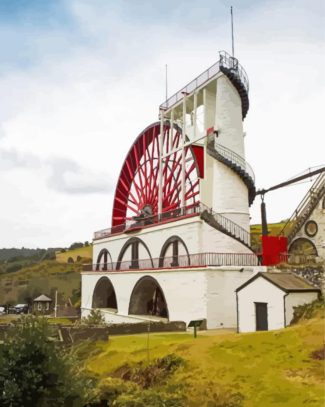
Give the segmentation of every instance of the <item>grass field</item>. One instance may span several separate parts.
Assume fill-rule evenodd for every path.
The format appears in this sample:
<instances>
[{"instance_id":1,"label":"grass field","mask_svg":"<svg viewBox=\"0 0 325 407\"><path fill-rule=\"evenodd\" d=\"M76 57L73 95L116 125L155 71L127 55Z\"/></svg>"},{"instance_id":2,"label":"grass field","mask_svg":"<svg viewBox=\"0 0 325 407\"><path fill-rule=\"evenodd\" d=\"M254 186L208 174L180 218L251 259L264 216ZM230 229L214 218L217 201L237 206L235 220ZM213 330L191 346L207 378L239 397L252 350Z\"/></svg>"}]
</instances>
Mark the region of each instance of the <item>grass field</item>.
<instances>
[{"instance_id":1,"label":"grass field","mask_svg":"<svg viewBox=\"0 0 325 407\"><path fill-rule=\"evenodd\" d=\"M71 250L67 250L67 251L62 253L60 252L56 252L56 260L61 263L67 263L69 258L71 257L75 263L77 261L78 257L83 258L87 258L91 259L92 257L92 244L88 246Z\"/></svg>"},{"instance_id":2,"label":"grass field","mask_svg":"<svg viewBox=\"0 0 325 407\"><path fill-rule=\"evenodd\" d=\"M159 386L158 391L182 391L186 398L185 407L206 406L281 407L324 406L324 361L312 359L311 353L323 347L324 320L319 317L279 331L238 334L228 331L200 332L196 340L190 333L170 334L151 334L149 342L150 360L173 353L185 359L185 366L177 370L166 382ZM91 348L87 346L87 368L103 379L108 376L117 377L116 372L121 371L126 364L131 365L147 360L147 334L129 336L111 337L108 343L98 343ZM237 403L232 404L228 403L220 404L223 395L235 394Z\"/></svg>"}]
</instances>

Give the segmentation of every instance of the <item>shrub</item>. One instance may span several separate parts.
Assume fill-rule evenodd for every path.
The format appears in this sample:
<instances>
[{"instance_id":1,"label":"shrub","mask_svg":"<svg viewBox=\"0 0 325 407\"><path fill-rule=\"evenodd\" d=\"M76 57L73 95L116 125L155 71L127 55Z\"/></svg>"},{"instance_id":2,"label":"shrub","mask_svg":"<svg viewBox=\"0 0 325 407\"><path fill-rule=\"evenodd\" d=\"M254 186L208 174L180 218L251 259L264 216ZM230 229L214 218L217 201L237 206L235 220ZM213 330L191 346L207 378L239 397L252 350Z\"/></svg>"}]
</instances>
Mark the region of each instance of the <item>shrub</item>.
<instances>
[{"instance_id":1,"label":"shrub","mask_svg":"<svg viewBox=\"0 0 325 407\"><path fill-rule=\"evenodd\" d=\"M6 268L6 272L11 273L18 271L22 269L22 265L20 264L13 264L11 265Z\"/></svg>"},{"instance_id":2,"label":"shrub","mask_svg":"<svg viewBox=\"0 0 325 407\"><path fill-rule=\"evenodd\" d=\"M91 326L96 325L105 325L105 320L100 310L96 310L92 309L90 313L87 317L85 317L80 320L80 324L85 325Z\"/></svg>"},{"instance_id":3,"label":"shrub","mask_svg":"<svg viewBox=\"0 0 325 407\"><path fill-rule=\"evenodd\" d=\"M40 407L77 406L85 405L93 396L86 390L93 387L93 381L89 378L77 367L71 354L64 354L53 341L49 340L50 334L48 321L44 318L28 316L20 319L9 333L6 341L0 349L0 405L6 407L17 406L32 407L36 406Z\"/></svg>"},{"instance_id":4,"label":"shrub","mask_svg":"<svg viewBox=\"0 0 325 407\"><path fill-rule=\"evenodd\" d=\"M298 321L306 319L310 319L316 316L316 315L319 311L320 310L324 310L325 306L324 298L320 298L312 302L294 307L293 306L294 310L293 319L292 318L291 324L297 323Z\"/></svg>"}]
</instances>

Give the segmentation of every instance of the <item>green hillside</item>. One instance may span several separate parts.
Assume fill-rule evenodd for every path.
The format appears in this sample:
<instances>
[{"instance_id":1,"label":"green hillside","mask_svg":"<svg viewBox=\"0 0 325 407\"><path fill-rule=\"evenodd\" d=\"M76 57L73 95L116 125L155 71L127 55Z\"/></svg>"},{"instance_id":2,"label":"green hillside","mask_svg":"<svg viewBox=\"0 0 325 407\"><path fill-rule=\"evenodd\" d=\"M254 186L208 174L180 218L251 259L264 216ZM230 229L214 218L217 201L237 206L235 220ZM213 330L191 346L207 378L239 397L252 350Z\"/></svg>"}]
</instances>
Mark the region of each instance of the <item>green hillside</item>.
<instances>
[{"instance_id":1,"label":"green hillside","mask_svg":"<svg viewBox=\"0 0 325 407\"><path fill-rule=\"evenodd\" d=\"M52 249L0 249L0 292L0 304L4 304L31 303L31 300L41 294L47 295L54 299L55 291L58 290L58 299L60 304L64 304L70 299L72 303L78 305L80 301L80 273L82 270L82 264L87 263L91 263L92 250L92 246L88 244L74 249L62 249L58 250Z\"/></svg>"},{"instance_id":2,"label":"green hillside","mask_svg":"<svg viewBox=\"0 0 325 407\"><path fill-rule=\"evenodd\" d=\"M144 399L164 399L169 401L147 405L196 407L200 406L213 407L273 407L324 406L324 361L322 356L324 319L319 317L279 331L238 334L228 331L200 332L196 340L190 333L176 334L151 334L149 339L150 361L172 354L175 360L182 357L184 364L158 384L151 386L143 384L152 381L152 376L158 375L159 368L147 363L147 335L140 335L113 337L106 343L101 342L91 346L82 345L86 356L86 365L89 370L97 375L101 381L99 389L117 400L117 406L144 406L133 401L137 398ZM118 403L122 400L134 400L129 404ZM127 394L118 396L120 391Z\"/></svg>"},{"instance_id":3,"label":"green hillside","mask_svg":"<svg viewBox=\"0 0 325 407\"><path fill-rule=\"evenodd\" d=\"M82 264L78 263L70 264L59 263L54 260L46 260L35 264L32 263L28 264L25 263L22 267L15 271L6 271L7 264L3 265L4 269L0 274L0 296L2 304L8 303L12 304L29 302L34 298L41 294L47 295L54 299L55 290L58 290L59 302L63 303L70 298L72 302L78 301L80 294L80 273L82 269ZM18 266L22 262L15 262L10 265L14 265Z\"/></svg>"},{"instance_id":4,"label":"green hillside","mask_svg":"<svg viewBox=\"0 0 325 407\"><path fill-rule=\"evenodd\" d=\"M92 245L88 245L90 246L85 246L83 247L70 250L61 251L57 251L55 254L56 258L57 261L63 263L67 263L69 259L69 258L73 260L73 262L76 262L82 259L84 259L88 260L88 263L91 263L92 253Z\"/></svg>"},{"instance_id":5,"label":"green hillside","mask_svg":"<svg viewBox=\"0 0 325 407\"><path fill-rule=\"evenodd\" d=\"M260 224L255 224L250 226L251 238L251 244L254 251L257 252L261 250L261 243L262 229L262 225ZM270 235L278 236L281 231L286 223L286 221L282 221L282 222L268 224L268 230Z\"/></svg>"}]
</instances>

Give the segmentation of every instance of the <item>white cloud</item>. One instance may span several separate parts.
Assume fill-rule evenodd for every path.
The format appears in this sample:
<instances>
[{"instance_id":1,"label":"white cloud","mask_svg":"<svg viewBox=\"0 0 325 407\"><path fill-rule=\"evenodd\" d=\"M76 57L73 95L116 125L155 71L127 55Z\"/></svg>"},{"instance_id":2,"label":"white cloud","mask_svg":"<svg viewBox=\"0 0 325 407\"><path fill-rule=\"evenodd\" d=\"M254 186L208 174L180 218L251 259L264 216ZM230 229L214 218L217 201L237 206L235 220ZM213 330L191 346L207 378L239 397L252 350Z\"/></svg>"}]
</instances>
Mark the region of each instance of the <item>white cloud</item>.
<instances>
[{"instance_id":1,"label":"white cloud","mask_svg":"<svg viewBox=\"0 0 325 407\"><path fill-rule=\"evenodd\" d=\"M8 69L0 77L0 93L4 96L0 104L0 151L8 156L0 164L6 171L0 173L2 193L6 194L5 209L0 212L0 220L6 232L0 235L0 245L51 246L65 244L78 240L90 240L92 231L109 226L114 186L127 151L141 130L157 119L158 107L164 97L164 65L168 63L170 93L176 91L217 60L217 49L230 49L228 7L222 2L211 2L204 8L197 2L182 2L159 14L150 8L151 15L141 15L144 6L124 14L125 2L116 2L75 0L64 3L74 23L73 42L68 41L73 35L66 31L40 29L41 37L37 41L37 27L33 29L29 47L37 46L36 64ZM323 163L324 155L321 148L322 110L322 95L320 89L323 62L321 56L322 38L320 2L295 1L295 9L290 1L247 3L247 8L240 3L235 13L236 53L249 74L251 87L250 96L251 107L244 124L247 131L246 146L247 158L255 170L258 187L267 187L287 179L306 168ZM269 219L273 221L287 217L302 198L304 185L267 196ZM259 221L257 200L252 209L253 221ZM8 171L10 162L22 168Z\"/></svg>"}]
</instances>

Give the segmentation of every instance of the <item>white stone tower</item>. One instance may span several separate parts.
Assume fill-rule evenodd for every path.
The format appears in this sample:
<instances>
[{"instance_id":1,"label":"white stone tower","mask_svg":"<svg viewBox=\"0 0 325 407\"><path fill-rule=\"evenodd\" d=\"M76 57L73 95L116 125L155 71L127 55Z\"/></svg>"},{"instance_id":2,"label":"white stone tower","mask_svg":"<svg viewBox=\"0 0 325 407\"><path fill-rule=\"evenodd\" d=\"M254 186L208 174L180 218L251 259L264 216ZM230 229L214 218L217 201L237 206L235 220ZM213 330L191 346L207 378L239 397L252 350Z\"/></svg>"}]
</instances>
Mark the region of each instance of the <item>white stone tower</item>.
<instances>
[{"instance_id":1,"label":"white stone tower","mask_svg":"<svg viewBox=\"0 0 325 407\"><path fill-rule=\"evenodd\" d=\"M139 322L153 317L163 318L170 321L181 320L187 322L191 319L206 319L208 328L236 325L236 312L235 289L257 271L261 271L256 255L250 250L249 207L255 196L254 174L245 160L243 120L248 110L248 80L245 72L236 59L224 52L220 52L219 61L162 104L159 109L159 122L154 123L141 132L131 147L123 164L117 184L113 206L112 227L95 233L93 244L94 265L89 266L82 274L82 314L87 315L93 307L101 309L108 322Z\"/></svg>"}]
</instances>

